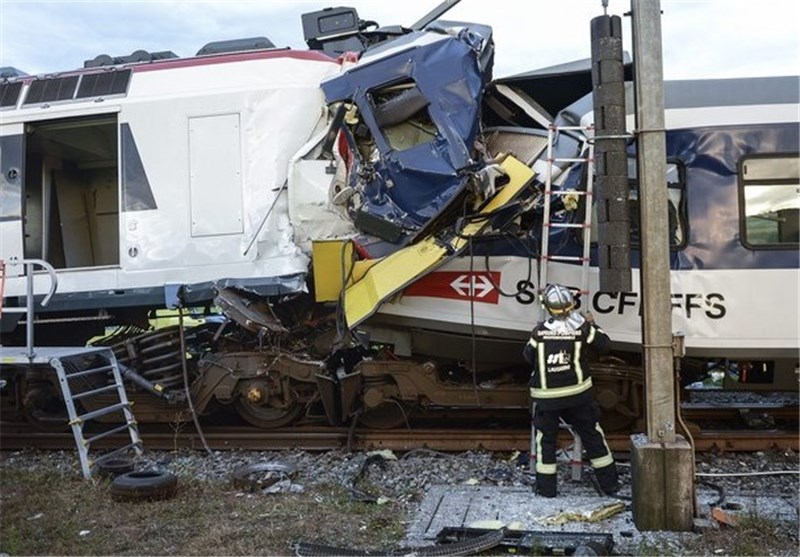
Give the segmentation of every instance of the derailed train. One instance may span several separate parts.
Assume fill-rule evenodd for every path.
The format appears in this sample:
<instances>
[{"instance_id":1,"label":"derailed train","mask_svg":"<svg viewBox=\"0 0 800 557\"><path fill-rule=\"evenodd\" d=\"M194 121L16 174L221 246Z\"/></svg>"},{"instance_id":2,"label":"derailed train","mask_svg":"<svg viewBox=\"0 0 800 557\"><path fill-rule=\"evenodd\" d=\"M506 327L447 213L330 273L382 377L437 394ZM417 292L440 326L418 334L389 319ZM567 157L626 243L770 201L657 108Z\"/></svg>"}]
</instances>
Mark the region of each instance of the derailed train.
<instances>
[{"instance_id":1,"label":"derailed train","mask_svg":"<svg viewBox=\"0 0 800 557\"><path fill-rule=\"evenodd\" d=\"M545 174L558 190L582 192L593 167L584 160L592 137L592 96L589 63L575 63L493 81L491 28L437 20L411 32L394 28L325 35L325 17L359 22L353 10L337 9L303 18L312 51L276 49L266 40L211 43L192 58L140 51L122 59L100 56L79 70L44 76L10 75L0 83L0 207L1 259L45 259L57 269L58 292L37 314L36 340L44 344L109 344L129 375L139 421L173 421L186 413L186 392L200 413L228 404L257 427L274 428L305 420L392 428L439 409L526 409L528 373L519 356L528 332L541 317L538 295L542 261L552 253L568 257L549 261L548 280L580 288L586 196L567 196L553 204L549 218L575 227L543 227ZM673 328L685 337L684 375L723 370L730 385L796 389L798 364L800 157L798 78L765 78L665 82ZM588 290L578 298L614 340L615 355L592 365L597 394L608 427L630 426L643 416L639 292L600 292L596 248L592 242ZM45 422L62 419L58 388L49 370L3 365L3 410ZM632 284L637 285L639 265L635 141L629 143ZM203 312L201 325L151 329L147 318L164 306ZM5 271L3 306L26 304L22 266L8 264ZM2 315L3 344L24 343L21 313ZM34 276L37 300L49 290L47 274ZM364 48L360 55L337 53Z\"/></svg>"}]
</instances>

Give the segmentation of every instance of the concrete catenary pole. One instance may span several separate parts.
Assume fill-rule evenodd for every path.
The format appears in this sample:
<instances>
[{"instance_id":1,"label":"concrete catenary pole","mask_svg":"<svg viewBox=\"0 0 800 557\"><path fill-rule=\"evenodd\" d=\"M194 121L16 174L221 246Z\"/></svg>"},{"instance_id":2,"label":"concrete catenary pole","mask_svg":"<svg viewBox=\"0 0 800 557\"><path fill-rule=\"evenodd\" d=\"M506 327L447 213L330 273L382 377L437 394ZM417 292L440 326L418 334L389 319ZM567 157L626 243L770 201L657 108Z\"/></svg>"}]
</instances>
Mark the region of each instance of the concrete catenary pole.
<instances>
[{"instance_id":1,"label":"concrete catenary pole","mask_svg":"<svg viewBox=\"0 0 800 557\"><path fill-rule=\"evenodd\" d=\"M660 0L631 0L634 56L636 117L641 236L641 263L642 332L644 359L647 425L647 437L634 435L632 439L633 517L639 530L690 530L693 522L693 453L689 444L675 432L676 416L673 362L670 275L669 271L668 198L666 183L666 148Z\"/></svg>"},{"instance_id":2,"label":"concrete catenary pole","mask_svg":"<svg viewBox=\"0 0 800 557\"><path fill-rule=\"evenodd\" d=\"M668 192L665 186L666 174L666 153L662 51L659 0L631 0L635 60L635 87L641 238L641 253L648 255L641 258L642 325L647 401L647 434L652 441L671 442L675 440L675 410L672 344L671 295L669 265L669 253Z\"/></svg>"}]
</instances>

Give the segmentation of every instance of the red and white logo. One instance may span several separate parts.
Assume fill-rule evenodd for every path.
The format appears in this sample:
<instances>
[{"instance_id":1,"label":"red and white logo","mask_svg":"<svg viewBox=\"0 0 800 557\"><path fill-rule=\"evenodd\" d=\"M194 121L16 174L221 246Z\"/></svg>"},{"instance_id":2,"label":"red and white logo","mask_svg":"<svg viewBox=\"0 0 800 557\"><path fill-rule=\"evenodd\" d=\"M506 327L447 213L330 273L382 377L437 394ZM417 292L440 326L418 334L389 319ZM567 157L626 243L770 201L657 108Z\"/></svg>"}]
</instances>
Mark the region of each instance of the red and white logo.
<instances>
[{"instance_id":1,"label":"red and white logo","mask_svg":"<svg viewBox=\"0 0 800 557\"><path fill-rule=\"evenodd\" d=\"M404 296L413 296L443 298L461 300L472 300L476 302L495 304L499 303L499 293L496 287L500 282L501 272L461 272L441 271L431 273L420 279L405 289Z\"/></svg>"}]
</instances>

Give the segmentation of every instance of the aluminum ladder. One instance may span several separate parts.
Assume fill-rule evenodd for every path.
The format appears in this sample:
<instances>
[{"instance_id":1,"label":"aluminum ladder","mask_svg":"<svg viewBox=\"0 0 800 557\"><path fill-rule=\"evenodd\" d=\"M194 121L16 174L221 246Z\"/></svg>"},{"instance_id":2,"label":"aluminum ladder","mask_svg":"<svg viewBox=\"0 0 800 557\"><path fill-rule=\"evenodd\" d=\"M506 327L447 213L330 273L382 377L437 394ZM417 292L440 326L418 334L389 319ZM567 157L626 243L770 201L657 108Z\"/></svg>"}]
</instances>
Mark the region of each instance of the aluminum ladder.
<instances>
[{"instance_id":1,"label":"aluminum ladder","mask_svg":"<svg viewBox=\"0 0 800 557\"><path fill-rule=\"evenodd\" d=\"M69 418L69 422L76 444L84 477L90 478L97 463L133 450L137 456L142 456L143 450L137 423L132 410L132 404L128 399L115 355L110 348L82 352L72 356L50 358L50 364L56 371ZM89 452L91 444L100 440L125 431L129 433L130 443L106 453L96 459L91 458ZM124 423L97 433L87 434L83 428L94 419L115 413L119 414ZM88 399L109 393L113 398L112 403L84 413L79 413L76 401ZM86 380L92 378L107 379L111 377L111 382L98 386Z\"/></svg>"},{"instance_id":2,"label":"aluminum ladder","mask_svg":"<svg viewBox=\"0 0 800 557\"><path fill-rule=\"evenodd\" d=\"M7 261L0 260L0 313L24 313L26 317L26 345L24 349L16 347L0 347L3 363L36 366L50 365L56 372L78 452L84 478L90 478L97 462L108 459L132 449L139 457L143 452L142 443L134 415L124 387L115 355L110 348L78 347L36 347L34 341L35 302L34 297L34 267L40 266L48 273L51 283L49 291L41 302L42 307L46 307L57 289L57 276L53 267L45 260L12 258ZM6 266L23 265L26 279L26 307L3 307L2 300L6 276ZM132 441L123 447L115 449L95 459L90 458L89 450L92 443L127 430ZM124 424L87 436L83 429L88 421L120 411ZM76 401L89 399L104 394L112 394L114 403L79 415Z\"/></svg>"},{"instance_id":3,"label":"aluminum ladder","mask_svg":"<svg viewBox=\"0 0 800 557\"><path fill-rule=\"evenodd\" d=\"M587 139L581 151L585 156L570 158L555 158L553 146L560 131L581 131L586 139L594 136L594 125L582 126L557 126L549 124L546 157L547 168L545 178L545 183L539 273L539 294L541 295L548 284L548 261L581 262L581 285L580 294L583 300L589 300L589 276L594 170L594 142ZM573 163L584 163L586 167L586 190L563 189L553 190L553 165L558 162ZM550 231L555 228L564 228L583 229L583 251L581 256L550 254ZM566 195L585 196L583 221L579 223L552 222L551 217L552 200L554 196L568 196ZM582 476L582 441L572 428L562 420L560 426L569 431L574 440L572 457L570 459L572 480L579 481ZM531 457L535 457L535 428L533 424L535 402L531 410ZM532 461L531 469L535 468Z\"/></svg>"},{"instance_id":4,"label":"aluminum ladder","mask_svg":"<svg viewBox=\"0 0 800 557\"><path fill-rule=\"evenodd\" d=\"M551 124L548 128L547 155L547 166L544 197L539 276L539 293L541 294L548 284L548 261L581 262L581 287L580 294L584 300L589 300L589 273L593 191L594 179L594 142L587 139L582 151L585 156L574 158L554 158L553 145L559 131L580 131L588 138L594 135L594 126L555 126ZM553 190L553 166L555 162L586 163L586 190L563 189ZM549 242L550 230L556 228L564 228L583 229L583 251L581 256L551 254ZM583 221L579 223L552 222L551 217L552 197L557 196L563 197L568 195L585 196Z\"/></svg>"}]
</instances>

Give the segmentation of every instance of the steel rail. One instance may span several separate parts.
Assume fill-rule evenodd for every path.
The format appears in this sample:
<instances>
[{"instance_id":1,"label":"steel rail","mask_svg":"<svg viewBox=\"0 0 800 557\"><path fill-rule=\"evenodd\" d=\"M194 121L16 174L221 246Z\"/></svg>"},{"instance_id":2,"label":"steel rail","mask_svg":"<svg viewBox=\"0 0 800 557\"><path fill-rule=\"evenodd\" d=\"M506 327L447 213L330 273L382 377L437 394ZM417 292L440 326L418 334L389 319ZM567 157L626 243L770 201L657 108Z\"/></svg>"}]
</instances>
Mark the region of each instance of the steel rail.
<instances>
[{"instance_id":1,"label":"steel rail","mask_svg":"<svg viewBox=\"0 0 800 557\"><path fill-rule=\"evenodd\" d=\"M444 451L486 450L491 451L527 451L530 445L529 429L481 430L426 429L410 430L374 430L356 429L352 434L345 428L293 428L274 432L248 427L207 427L204 432L208 445L215 450L278 450L291 449L315 451L334 450L368 450L387 449L401 452L421 448ZM703 430L694 434L695 448L702 452L714 449L722 451L763 451L775 448L800 450L797 431L769 430ZM0 431L0 450L19 450L29 448L47 450L74 450L73 436L67 432L33 432L28 429L4 426ZM202 444L198 435L188 429L181 431L161 431L144 428L141 434L146 450L202 449ZM630 448L630 434L610 434L607 441L614 452L627 452ZM118 447L122 439L111 436L98 442L98 449ZM563 447L569 445L572 441L566 432L558 440Z\"/></svg>"}]
</instances>

